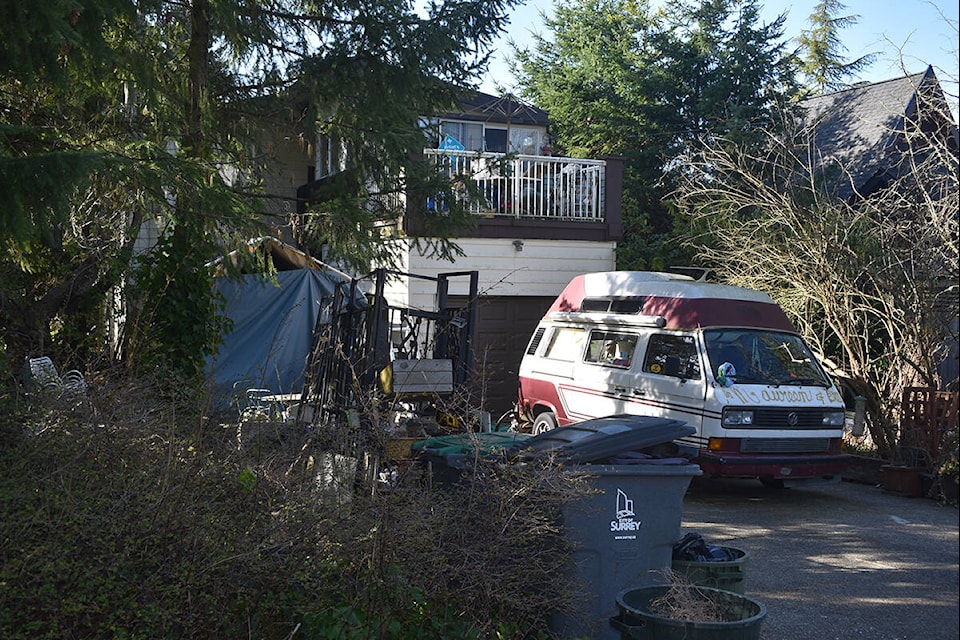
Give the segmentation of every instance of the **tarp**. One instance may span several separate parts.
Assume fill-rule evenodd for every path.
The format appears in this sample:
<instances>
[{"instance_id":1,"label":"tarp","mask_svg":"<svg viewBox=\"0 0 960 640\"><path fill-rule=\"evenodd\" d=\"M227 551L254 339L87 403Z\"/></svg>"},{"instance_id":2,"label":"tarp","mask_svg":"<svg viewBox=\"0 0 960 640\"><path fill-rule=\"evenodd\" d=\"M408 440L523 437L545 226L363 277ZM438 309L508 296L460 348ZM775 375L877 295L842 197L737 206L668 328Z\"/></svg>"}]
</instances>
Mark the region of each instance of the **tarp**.
<instances>
[{"instance_id":1,"label":"tarp","mask_svg":"<svg viewBox=\"0 0 960 640\"><path fill-rule=\"evenodd\" d=\"M256 274L243 276L238 282L218 277L216 287L226 300L225 315L232 323L232 329L226 333L215 357L209 359L214 394L218 405L226 406L236 394L236 390L253 388L268 389L277 394L301 393L304 375L313 340L313 334L321 309L328 316L335 288L342 280L336 274L309 269L276 272L276 284L267 276Z\"/></svg>"}]
</instances>

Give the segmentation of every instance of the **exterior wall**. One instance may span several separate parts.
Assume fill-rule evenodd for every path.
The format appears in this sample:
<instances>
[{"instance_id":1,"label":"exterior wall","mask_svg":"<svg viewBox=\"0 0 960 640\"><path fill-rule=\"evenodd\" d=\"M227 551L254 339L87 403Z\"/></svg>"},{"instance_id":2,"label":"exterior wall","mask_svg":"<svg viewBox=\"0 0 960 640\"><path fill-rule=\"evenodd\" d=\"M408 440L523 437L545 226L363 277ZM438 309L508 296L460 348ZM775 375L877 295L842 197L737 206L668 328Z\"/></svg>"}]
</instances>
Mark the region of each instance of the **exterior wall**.
<instances>
[{"instance_id":1,"label":"exterior wall","mask_svg":"<svg viewBox=\"0 0 960 640\"><path fill-rule=\"evenodd\" d=\"M413 294L410 290L411 280L417 280L404 276L391 278L386 282L384 295L391 306L404 307L412 306L410 301ZM403 273L412 273L409 267L409 250L405 249L400 252L400 263L398 266L398 270ZM420 308L433 308L433 304L432 285L426 289L431 291L429 306ZM406 240L399 240L399 244L405 247L409 245ZM423 298L422 292L418 292L418 300Z\"/></svg>"},{"instance_id":2,"label":"exterior wall","mask_svg":"<svg viewBox=\"0 0 960 640\"><path fill-rule=\"evenodd\" d=\"M296 212L297 188L308 181L308 167L314 166L314 145L301 138L285 138L266 150L271 157L271 162L261 171L265 192L270 195L264 201L265 212L276 236L276 229L289 223L290 216Z\"/></svg>"},{"instance_id":3,"label":"exterior wall","mask_svg":"<svg viewBox=\"0 0 960 640\"><path fill-rule=\"evenodd\" d=\"M615 242L586 242L559 240L537 240L474 238L461 238L456 241L466 255L451 263L423 257L413 252L408 252L409 258L408 272L422 275L435 276L440 273L477 270L479 274L479 290L481 296L536 297L558 295L575 275L595 271L610 271L615 269ZM419 284L411 282L410 304L417 306L433 305L434 287L430 282ZM468 295L466 279L454 279L451 283L450 295ZM429 301L424 298L423 294L429 294Z\"/></svg>"},{"instance_id":4,"label":"exterior wall","mask_svg":"<svg viewBox=\"0 0 960 640\"><path fill-rule=\"evenodd\" d=\"M474 360L475 378L473 385L474 398L482 401L482 409L499 415L515 405L519 366L524 347L542 314L575 276L588 272L614 270L616 243L541 239L461 238L456 241L466 255L451 263L421 256L403 239L401 272L436 278L441 273L477 271L480 296ZM432 310L437 306L435 281L411 277L402 277L388 282L386 296L391 305ZM463 299L468 295L469 278L451 278L449 293L452 300Z\"/></svg>"}]
</instances>

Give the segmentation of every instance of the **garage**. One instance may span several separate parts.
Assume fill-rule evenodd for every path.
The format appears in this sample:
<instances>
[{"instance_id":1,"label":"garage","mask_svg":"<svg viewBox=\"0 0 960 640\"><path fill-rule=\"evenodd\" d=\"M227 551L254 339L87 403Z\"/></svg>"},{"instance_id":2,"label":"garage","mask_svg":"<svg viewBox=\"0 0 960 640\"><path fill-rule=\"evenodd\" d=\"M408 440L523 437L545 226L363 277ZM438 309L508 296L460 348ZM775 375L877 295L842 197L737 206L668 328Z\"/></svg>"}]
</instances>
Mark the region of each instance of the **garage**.
<instances>
[{"instance_id":1,"label":"garage","mask_svg":"<svg viewBox=\"0 0 960 640\"><path fill-rule=\"evenodd\" d=\"M478 373L475 377L472 390L474 397L482 399L482 408L490 412L494 420L514 407L517 398L518 372L523 353L533 332L542 316L554 301L554 297L505 297L481 297L477 306L478 316L474 354L474 370ZM466 298L454 299L454 303L465 304Z\"/></svg>"}]
</instances>

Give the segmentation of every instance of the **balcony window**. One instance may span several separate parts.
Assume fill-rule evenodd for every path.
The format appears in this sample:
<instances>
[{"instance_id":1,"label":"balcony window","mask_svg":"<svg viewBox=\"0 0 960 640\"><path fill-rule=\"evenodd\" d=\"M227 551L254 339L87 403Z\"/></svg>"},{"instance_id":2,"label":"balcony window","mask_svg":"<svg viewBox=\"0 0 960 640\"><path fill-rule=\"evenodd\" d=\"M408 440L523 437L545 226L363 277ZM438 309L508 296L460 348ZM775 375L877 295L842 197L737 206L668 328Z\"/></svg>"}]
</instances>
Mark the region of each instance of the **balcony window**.
<instances>
[{"instance_id":1,"label":"balcony window","mask_svg":"<svg viewBox=\"0 0 960 640\"><path fill-rule=\"evenodd\" d=\"M507 153L507 147L508 131L504 128L495 128L489 127L485 129L484 135L485 151L492 153Z\"/></svg>"},{"instance_id":2,"label":"balcony window","mask_svg":"<svg viewBox=\"0 0 960 640\"><path fill-rule=\"evenodd\" d=\"M440 138L441 142L446 136L449 136L457 141L468 151L483 151L484 140L483 127L482 123L472 123L449 121L444 121L440 123Z\"/></svg>"},{"instance_id":3,"label":"balcony window","mask_svg":"<svg viewBox=\"0 0 960 640\"><path fill-rule=\"evenodd\" d=\"M540 150L542 146L542 131L538 129L518 127L511 127L509 132L510 142L510 152L527 155L540 155Z\"/></svg>"},{"instance_id":4,"label":"balcony window","mask_svg":"<svg viewBox=\"0 0 960 640\"><path fill-rule=\"evenodd\" d=\"M322 178L339 172L343 170L345 154L342 141L337 136L319 135L316 154L315 178Z\"/></svg>"}]
</instances>

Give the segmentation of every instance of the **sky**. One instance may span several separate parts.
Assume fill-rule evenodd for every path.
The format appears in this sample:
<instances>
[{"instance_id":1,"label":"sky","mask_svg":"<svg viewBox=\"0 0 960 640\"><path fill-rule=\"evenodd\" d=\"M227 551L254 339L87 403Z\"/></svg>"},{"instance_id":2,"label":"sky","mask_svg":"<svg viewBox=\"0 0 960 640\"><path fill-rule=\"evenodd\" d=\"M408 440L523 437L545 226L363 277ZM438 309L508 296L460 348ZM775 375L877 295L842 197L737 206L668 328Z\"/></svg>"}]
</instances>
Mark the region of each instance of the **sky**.
<instances>
[{"instance_id":1,"label":"sky","mask_svg":"<svg viewBox=\"0 0 960 640\"><path fill-rule=\"evenodd\" d=\"M860 81L875 82L899 77L905 74L922 72L931 64L952 105L957 105L959 67L958 56L958 0L846 0L842 16L857 16L857 22L841 30L839 35L846 50L843 54L848 61L869 53L877 54L872 65L861 74ZM525 4L514 9L506 32L495 45L496 50L488 72L481 81L480 90L499 96L498 85L506 91L518 93L514 79L510 74L506 61L513 49L508 45L511 39L522 47L531 46L533 33L549 36L541 12L552 12L555 0L528 0ZM798 0L791 3L782 1L763 3L762 20L767 23L786 11L785 37L792 39L809 26L808 18L818 0Z\"/></svg>"}]
</instances>

